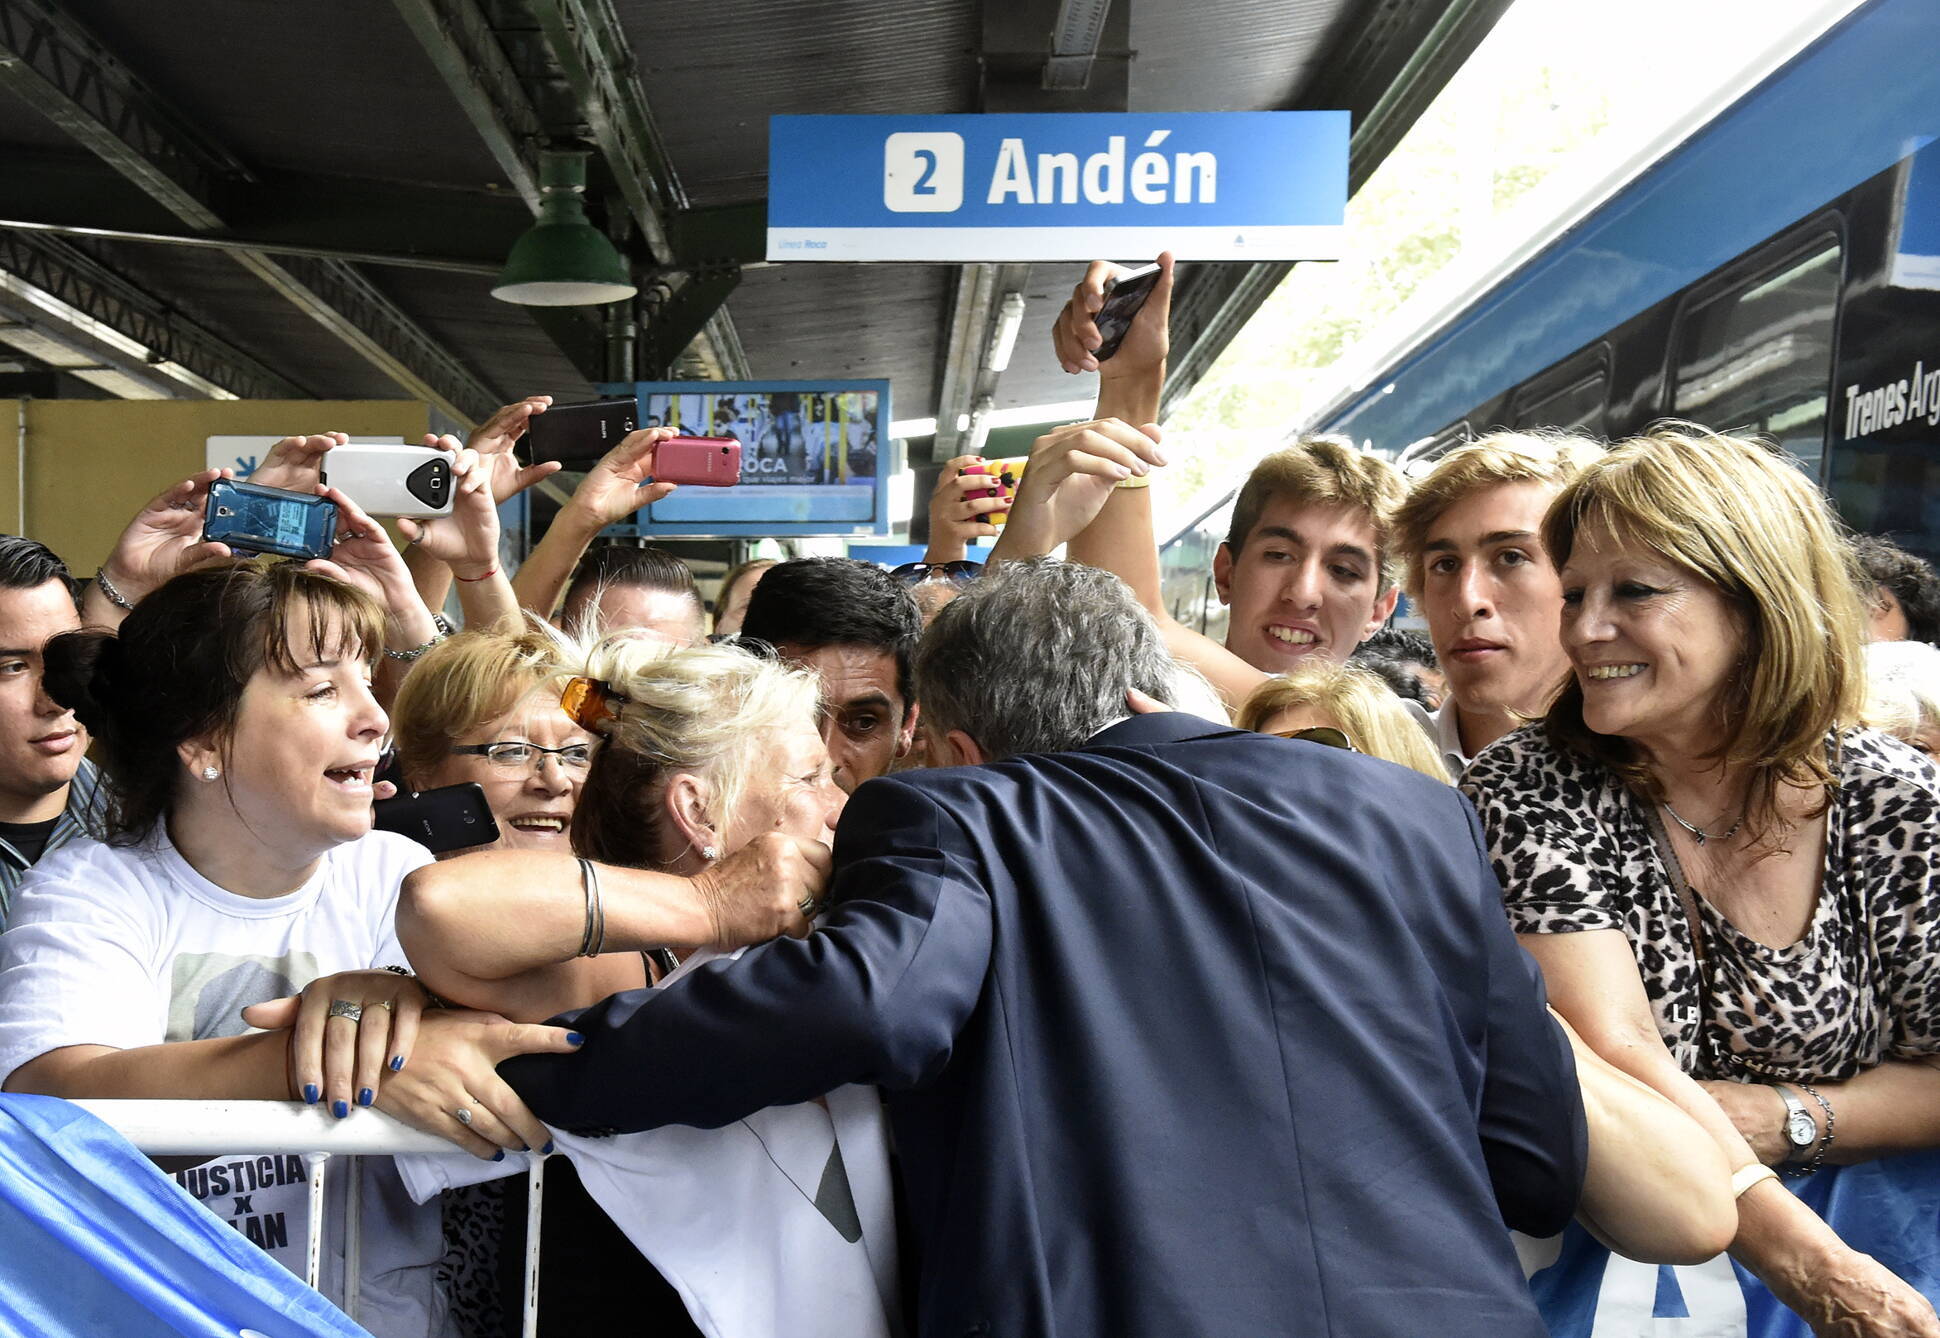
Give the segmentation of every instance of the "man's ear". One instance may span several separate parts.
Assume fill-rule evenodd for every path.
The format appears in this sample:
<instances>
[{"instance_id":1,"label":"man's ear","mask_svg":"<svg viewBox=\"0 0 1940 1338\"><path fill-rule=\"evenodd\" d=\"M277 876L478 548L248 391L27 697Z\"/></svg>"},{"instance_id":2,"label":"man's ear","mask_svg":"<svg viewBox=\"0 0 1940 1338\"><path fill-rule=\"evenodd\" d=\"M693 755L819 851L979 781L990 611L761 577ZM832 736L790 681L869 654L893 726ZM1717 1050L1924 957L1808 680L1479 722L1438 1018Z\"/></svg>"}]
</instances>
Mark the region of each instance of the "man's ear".
<instances>
[{"instance_id":1,"label":"man's ear","mask_svg":"<svg viewBox=\"0 0 1940 1338\"><path fill-rule=\"evenodd\" d=\"M1217 595L1222 604L1230 604L1230 598L1235 556L1229 543L1222 541L1216 550L1213 566L1213 576Z\"/></svg>"},{"instance_id":2,"label":"man's ear","mask_svg":"<svg viewBox=\"0 0 1940 1338\"><path fill-rule=\"evenodd\" d=\"M907 757L912 749L919 719L920 704L912 703L907 708L896 743L894 758L899 759Z\"/></svg>"},{"instance_id":3,"label":"man's ear","mask_svg":"<svg viewBox=\"0 0 1940 1338\"><path fill-rule=\"evenodd\" d=\"M987 759L983 750L973 738L962 730L950 730L945 739L955 756L950 765L979 765L984 763Z\"/></svg>"},{"instance_id":4,"label":"man's ear","mask_svg":"<svg viewBox=\"0 0 1940 1338\"><path fill-rule=\"evenodd\" d=\"M720 846L720 840L707 811L710 791L704 779L683 771L675 775L668 784L663 799L663 805L674 829L686 845L697 852L708 846Z\"/></svg>"},{"instance_id":5,"label":"man's ear","mask_svg":"<svg viewBox=\"0 0 1940 1338\"><path fill-rule=\"evenodd\" d=\"M1392 586L1375 600L1370 620L1364 629L1361 640L1365 640L1378 632L1386 623L1393 613L1398 601L1399 586Z\"/></svg>"}]
</instances>

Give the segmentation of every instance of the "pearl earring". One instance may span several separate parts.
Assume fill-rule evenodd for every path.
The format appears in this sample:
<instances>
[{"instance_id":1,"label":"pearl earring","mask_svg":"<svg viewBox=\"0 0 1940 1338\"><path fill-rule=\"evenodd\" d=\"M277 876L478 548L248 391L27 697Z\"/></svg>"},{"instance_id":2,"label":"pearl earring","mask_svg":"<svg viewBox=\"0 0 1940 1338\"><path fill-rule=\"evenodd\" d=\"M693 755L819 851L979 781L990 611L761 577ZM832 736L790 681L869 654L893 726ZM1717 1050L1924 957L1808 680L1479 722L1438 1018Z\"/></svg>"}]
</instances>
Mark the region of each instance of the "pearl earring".
<instances>
[{"instance_id":1,"label":"pearl earring","mask_svg":"<svg viewBox=\"0 0 1940 1338\"><path fill-rule=\"evenodd\" d=\"M206 781L213 782L220 776L220 772L218 768L214 766L208 766L203 769L200 776Z\"/></svg>"},{"instance_id":2,"label":"pearl earring","mask_svg":"<svg viewBox=\"0 0 1940 1338\"><path fill-rule=\"evenodd\" d=\"M700 853L705 862L711 864L717 861L721 855L718 848L712 845L706 845L701 848Z\"/></svg>"}]
</instances>

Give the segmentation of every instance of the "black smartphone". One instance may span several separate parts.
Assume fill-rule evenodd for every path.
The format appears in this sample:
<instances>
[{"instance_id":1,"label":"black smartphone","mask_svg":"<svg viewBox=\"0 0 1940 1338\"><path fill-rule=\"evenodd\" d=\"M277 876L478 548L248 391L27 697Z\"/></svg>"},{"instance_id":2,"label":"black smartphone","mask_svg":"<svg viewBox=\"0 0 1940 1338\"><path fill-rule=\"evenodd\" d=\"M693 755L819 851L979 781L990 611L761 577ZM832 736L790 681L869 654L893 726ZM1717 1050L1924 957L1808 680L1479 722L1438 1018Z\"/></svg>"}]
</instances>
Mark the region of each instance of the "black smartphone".
<instances>
[{"instance_id":1,"label":"black smartphone","mask_svg":"<svg viewBox=\"0 0 1940 1338\"><path fill-rule=\"evenodd\" d=\"M334 544L338 518L336 505L325 497L219 478L210 485L202 538L242 551L308 559L328 557Z\"/></svg>"},{"instance_id":2,"label":"black smartphone","mask_svg":"<svg viewBox=\"0 0 1940 1338\"><path fill-rule=\"evenodd\" d=\"M1100 362L1110 359L1117 351L1133 321L1156 285L1161 272L1159 265L1155 263L1130 271L1107 287L1104 301L1093 321L1104 340L1092 355Z\"/></svg>"},{"instance_id":3,"label":"black smartphone","mask_svg":"<svg viewBox=\"0 0 1940 1338\"><path fill-rule=\"evenodd\" d=\"M409 837L436 854L488 844L498 839L499 831L481 786L470 782L378 800L373 807L375 828Z\"/></svg>"},{"instance_id":4,"label":"black smartphone","mask_svg":"<svg viewBox=\"0 0 1940 1338\"><path fill-rule=\"evenodd\" d=\"M639 411L636 398L618 398L579 404L554 406L528 420L526 441L530 464L558 460L570 468L590 467L638 426Z\"/></svg>"}]
</instances>

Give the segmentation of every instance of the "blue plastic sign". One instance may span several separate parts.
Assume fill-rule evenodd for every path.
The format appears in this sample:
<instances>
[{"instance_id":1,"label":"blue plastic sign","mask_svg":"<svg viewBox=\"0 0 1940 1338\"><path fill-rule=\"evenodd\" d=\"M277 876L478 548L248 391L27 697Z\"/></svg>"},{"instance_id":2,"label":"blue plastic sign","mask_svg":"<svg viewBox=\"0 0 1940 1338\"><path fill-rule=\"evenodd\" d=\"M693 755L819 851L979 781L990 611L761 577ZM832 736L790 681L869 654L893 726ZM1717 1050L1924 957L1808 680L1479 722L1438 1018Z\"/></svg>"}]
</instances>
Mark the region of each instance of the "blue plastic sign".
<instances>
[{"instance_id":1,"label":"blue plastic sign","mask_svg":"<svg viewBox=\"0 0 1940 1338\"><path fill-rule=\"evenodd\" d=\"M1168 249L1190 260L1338 259L1344 229L1350 120L1348 112L1283 112L890 116L776 116L771 118L767 259L774 260L971 262L1085 260L1102 256L1149 257Z\"/></svg>"}]
</instances>

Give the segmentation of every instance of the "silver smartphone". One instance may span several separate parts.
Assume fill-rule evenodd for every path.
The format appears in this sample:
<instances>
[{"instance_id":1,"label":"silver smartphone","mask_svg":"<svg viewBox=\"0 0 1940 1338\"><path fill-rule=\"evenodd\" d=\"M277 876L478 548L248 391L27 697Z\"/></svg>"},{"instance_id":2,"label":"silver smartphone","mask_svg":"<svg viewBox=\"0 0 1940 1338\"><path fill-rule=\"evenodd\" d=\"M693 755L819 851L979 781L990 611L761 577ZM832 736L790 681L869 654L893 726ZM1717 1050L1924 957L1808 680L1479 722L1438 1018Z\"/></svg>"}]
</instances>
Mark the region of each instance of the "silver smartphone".
<instances>
[{"instance_id":1,"label":"silver smartphone","mask_svg":"<svg viewBox=\"0 0 1940 1338\"><path fill-rule=\"evenodd\" d=\"M455 486L452 455L434 448L393 444L366 444L353 442L332 448L321 458L322 482L337 488L368 514L380 517L431 519L450 514Z\"/></svg>"}]
</instances>

